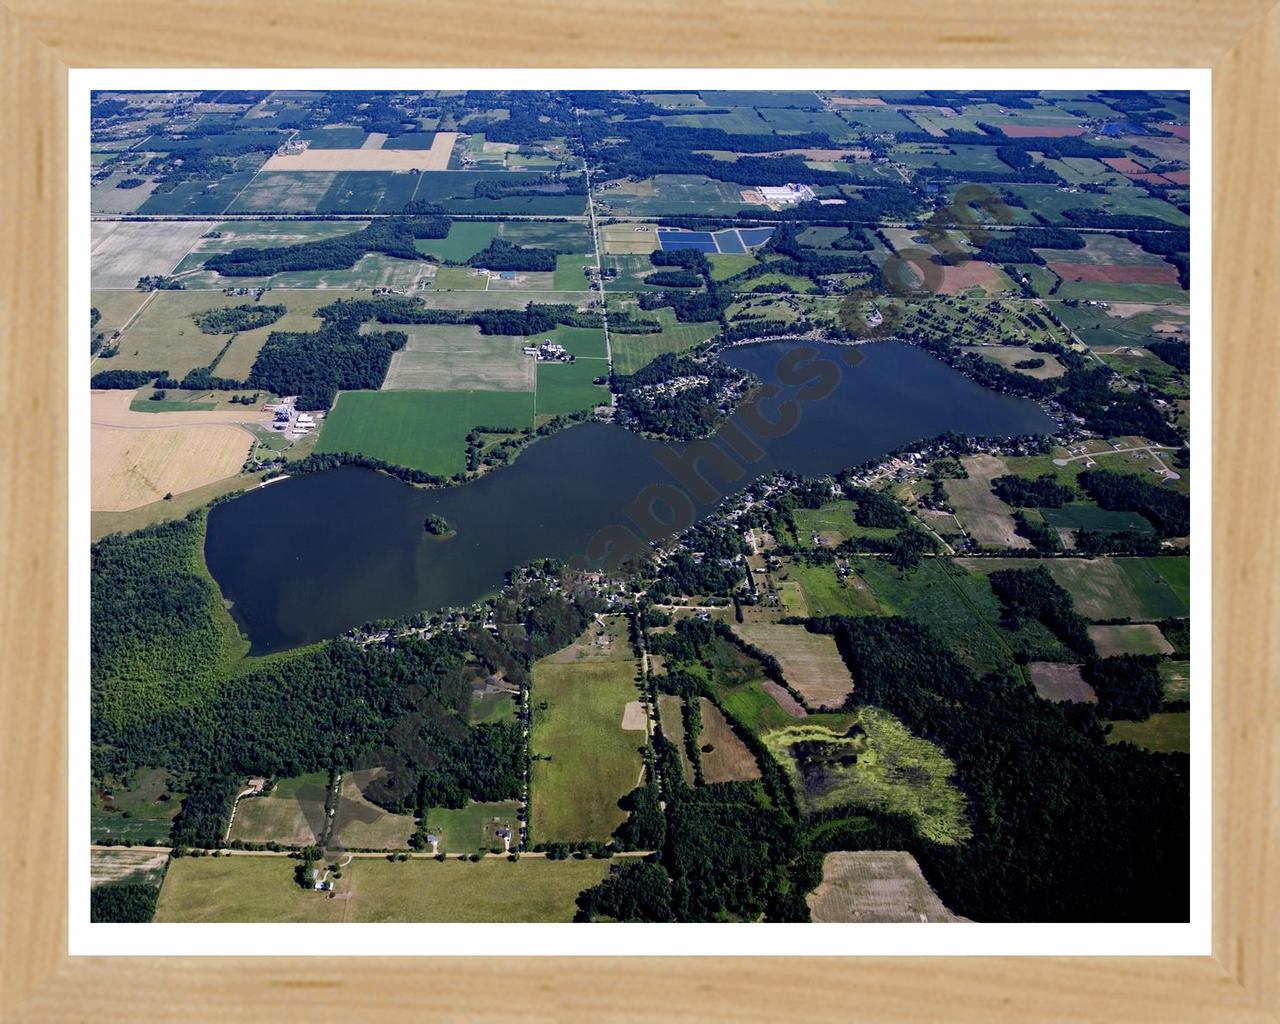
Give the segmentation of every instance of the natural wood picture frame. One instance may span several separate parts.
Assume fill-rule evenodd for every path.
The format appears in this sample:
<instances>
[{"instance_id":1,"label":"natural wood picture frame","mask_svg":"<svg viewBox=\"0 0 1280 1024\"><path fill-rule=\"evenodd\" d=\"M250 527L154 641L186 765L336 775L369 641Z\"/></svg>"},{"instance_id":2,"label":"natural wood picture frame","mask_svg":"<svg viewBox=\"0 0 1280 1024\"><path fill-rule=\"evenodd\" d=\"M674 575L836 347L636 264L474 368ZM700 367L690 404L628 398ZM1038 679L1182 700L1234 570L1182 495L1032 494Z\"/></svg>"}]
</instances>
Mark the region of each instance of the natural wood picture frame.
<instances>
[{"instance_id":1,"label":"natural wood picture frame","mask_svg":"<svg viewBox=\"0 0 1280 1024\"><path fill-rule=\"evenodd\" d=\"M1272 626L1280 595L1279 538L1271 508L1280 461L1280 366L1272 346L1280 304L1269 272L1280 260L1273 205L1280 147L1274 105L1280 90L1280 9L1267 0L1224 0L1207 7L1185 0L1113 5L1096 0L1058 5L809 2L786 10L748 2L701 6L665 1L625 10L574 0L511 9L477 20L474 5L383 0L357 6L325 0L271 4L9 0L0 9L0 66L6 169L0 182L7 268L0 291L4 481L0 527L0 623L4 668L0 707L0 1005L4 1021L45 1021L144 1015L150 1020L227 1018L337 1020L430 1016L445 1020L669 1021L830 1019L988 1021L1280 1021L1280 695L1274 688L1280 656ZM386 66L1213 67L1214 161L1214 575L1213 956L1200 958L518 959L416 959L69 958L67 954L67 560L86 553L68 540L66 385L67 69L73 67Z\"/></svg>"}]
</instances>

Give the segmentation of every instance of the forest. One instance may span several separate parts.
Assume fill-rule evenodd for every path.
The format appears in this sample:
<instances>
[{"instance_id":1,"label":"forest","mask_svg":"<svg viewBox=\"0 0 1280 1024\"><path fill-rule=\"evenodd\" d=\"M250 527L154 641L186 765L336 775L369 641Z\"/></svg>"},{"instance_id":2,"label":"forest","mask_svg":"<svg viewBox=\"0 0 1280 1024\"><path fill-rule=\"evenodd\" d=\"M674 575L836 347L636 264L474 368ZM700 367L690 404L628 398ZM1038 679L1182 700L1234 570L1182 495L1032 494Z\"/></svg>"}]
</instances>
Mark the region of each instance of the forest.
<instances>
[{"instance_id":1,"label":"forest","mask_svg":"<svg viewBox=\"0 0 1280 1024\"><path fill-rule=\"evenodd\" d=\"M1016 674L1001 671L979 678L944 648L925 625L893 617L837 618L811 621L811 628L832 633L855 680L857 700L888 709L913 732L940 745L956 766L957 779L970 801L974 837L957 846L940 846L904 836L946 905L958 914L983 921L1175 921L1187 919L1188 760L1185 755L1150 754L1128 745L1105 746L1092 710L1082 705L1057 705L1038 699Z\"/></svg>"},{"instance_id":2,"label":"forest","mask_svg":"<svg viewBox=\"0 0 1280 1024\"><path fill-rule=\"evenodd\" d=\"M203 333L214 335L254 330L274 323L284 316L287 310L284 305L244 304L233 307L219 307L192 314L192 319Z\"/></svg>"},{"instance_id":3,"label":"forest","mask_svg":"<svg viewBox=\"0 0 1280 1024\"><path fill-rule=\"evenodd\" d=\"M1105 470L1089 470L1081 473L1078 478L1081 487L1102 509L1135 512L1152 522L1161 537L1181 537L1190 533L1190 498L1166 487L1162 487L1134 474L1120 474Z\"/></svg>"},{"instance_id":4,"label":"forest","mask_svg":"<svg viewBox=\"0 0 1280 1024\"><path fill-rule=\"evenodd\" d=\"M329 409L339 390L374 389L381 387L394 352L403 348L409 339L403 331L364 332L327 325L315 332L273 332L260 350L246 382L247 386L266 390L278 395L297 395L296 408L303 411Z\"/></svg>"}]
</instances>

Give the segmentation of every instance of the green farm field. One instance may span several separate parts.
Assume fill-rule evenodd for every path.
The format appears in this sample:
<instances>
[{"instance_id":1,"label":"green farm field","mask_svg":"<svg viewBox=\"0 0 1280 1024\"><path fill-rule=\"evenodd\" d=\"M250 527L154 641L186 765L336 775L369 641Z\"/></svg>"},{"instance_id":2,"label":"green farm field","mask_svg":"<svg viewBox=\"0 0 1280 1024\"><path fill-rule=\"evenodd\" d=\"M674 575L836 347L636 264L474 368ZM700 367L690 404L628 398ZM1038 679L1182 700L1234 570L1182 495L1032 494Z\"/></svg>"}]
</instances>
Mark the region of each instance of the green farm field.
<instances>
[{"instance_id":1,"label":"green farm field","mask_svg":"<svg viewBox=\"0 0 1280 1024\"><path fill-rule=\"evenodd\" d=\"M533 425L533 397L530 393L493 391L382 391L342 393L327 416L316 448L317 452L356 452L439 475L450 475L465 470L465 437L474 426L508 426L519 430Z\"/></svg>"},{"instance_id":2,"label":"green farm field","mask_svg":"<svg viewBox=\"0 0 1280 1024\"><path fill-rule=\"evenodd\" d=\"M1189 613L1190 587L1190 558L1182 556L1154 556L1145 558L1109 557L1090 559L1050 559L960 558L955 561L969 571L984 575L999 569L1027 569L1041 564L1071 594L1076 611L1087 618L1098 620L1117 618L1149 620L1172 616L1183 617Z\"/></svg>"},{"instance_id":3,"label":"green farm field","mask_svg":"<svg viewBox=\"0 0 1280 1024\"><path fill-rule=\"evenodd\" d=\"M534 408L537 418L551 417L587 410L609 402L608 388L593 383L594 377L608 375L608 363L603 359L581 358L572 363L540 362L537 366L537 383Z\"/></svg>"},{"instance_id":4,"label":"green farm field","mask_svg":"<svg viewBox=\"0 0 1280 1024\"><path fill-rule=\"evenodd\" d=\"M593 660L569 663L544 659L534 665L530 697L533 719L530 735L531 767L531 839L537 842L595 840L606 841L627 816L617 801L639 785L643 762L639 749L645 745L645 732L621 729L625 705L641 697L635 681L638 665L628 649L612 660Z\"/></svg>"},{"instance_id":5,"label":"green farm field","mask_svg":"<svg viewBox=\"0 0 1280 1024\"><path fill-rule=\"evenodd\" d=\"M1153 752L1166 753L1190 753L1190 711L1157 712L1144 721L1117 721L1110 723L1111 729L1107 736L1107 743L1128 742Z\"/></svg>"},{"instance_id":6,"label":"green farm field","mask_svg":"<svg viewBox=\"0 0 1280 1024\"><path fill-rule=\"evenodd\" d=\"M231 338L230 334L211 335L203 333L192 320L192 315L206 310L254 303L251 297L225 295L215 291L183 290L156 292L120 338L118 354L110 359L97 359L93 370L164 370L179 379L192 369L209 365ZM347 291L282 290L272 290L265 303L286 306L287 314L274 324L238 334L216 368L217 375L240 379L247 376L258 353L271 331L313 331L322 325L314 315L315 310L340 298L352 298L358 293Z\"/></svg>"},{"instance_id":7,"label":"green farm field","mask_svg":"<svg viewBox=\"0 0 1280 1024\"><path fill-rule=\"evenodd\" d=\"M706 341L720 329L717 323L684 323L677 321L671 308L662 308L641 313L645 318L657 319L663 324L663 331L655 334L625 334L613 332L610 336L615 372L621 375L631 374L642 368L658 356L667 353L678 353L687 351Z\"/></svg>"},{"instance_id":8,"label":"green farm field","mask_svg":"<svg viewBox=\"0 0 1280 1024\"><path fill-rule=\"evenodd\" d=\"M533 392L537 362L520 350L529 342L521 337L482 334L475 325L404 325L396 327L409 337L405 347L393 354L382 391L492 391Z\"/></svg>"},{"instance_id":9,"label":"green farm field","mask_svg":"<svg viewBox=\"0 0 1280 1024\"><path fill-rule=\"evenodd\" d=\"M298 887L293 878L296 861L282 856L235 855L222 857L181 858L170 863L157 905L156 922L567 922L573 919L577 894L602 880L611 862L604 860L549 860L530 856L513 863L503 858L486 858L478 862L421 858L393 863L381 857L358 858L344 867L335 887L335 897Z\"/></svg>"},{"instance_id":10,"label":"green farm field","mask_svg":"<svg viewBox=\"0 0 1280 1024\"><path fill-rule=\"evenodd\" d=\"M455 221L451 224L447 238L441 239L418 239L414 246L421 252L435 256L441 259L462 262L486 248L497 235L500 224L492 222Z\"/></svg>"}]
</instances>

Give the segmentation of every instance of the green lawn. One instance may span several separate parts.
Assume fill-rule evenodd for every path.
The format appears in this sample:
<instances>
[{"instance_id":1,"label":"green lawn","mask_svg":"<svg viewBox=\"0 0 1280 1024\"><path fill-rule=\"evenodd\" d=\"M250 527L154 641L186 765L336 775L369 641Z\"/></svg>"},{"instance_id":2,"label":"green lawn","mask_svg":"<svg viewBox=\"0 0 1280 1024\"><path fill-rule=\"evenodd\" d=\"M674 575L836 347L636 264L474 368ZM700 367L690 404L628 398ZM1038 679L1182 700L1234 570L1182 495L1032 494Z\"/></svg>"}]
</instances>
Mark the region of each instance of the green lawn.
<instances>
[{"instance_id":1,"label":"green lawn","mask_svg":"<svg viewBox=\"0 0 1280 1024\"><path fill-rule=\"evenodd\" d=\"M610 661L559 663L544 659L534 666L531 699L533 719L531 734L531 836L536 841L607 840L626 817L617 802L639 784L645 735L643 731L624 731L621 726L625 704L640 697L635 681L636 666L633 658Z\"/></svg>"},{"instance_id":2,"label":"green lawn","mask_svg":"<svg viewBox=\"0 0 1280 1024\"><path fill-rule=\"evenodd\" d=\"M603 360L606 355L606 347L603 329L572 327L560 325L549 335L553 341L564 346L569 353L576 356ZM607 370L603 365L593 366L594 374L603 373ZM538 335L539 340L545 335Z\"/></svg>"},{"instance_id":3,"label":"green lawn","mask_svg":"<svg viewBox=\"0 0 1280 1024\"><path fill-rule=\"evenodd\" d=\"M317 445L317 452L355 452L440 475L449 475L465 470L465 437L475 425L521 428L533 425L533 397L530 393L477 391L428 392L404 391L342 393L332 411L328 414Z\"/></svg>"},{"instance_id":4,"label":"green lawn","mask_svg":"<svg viewBox=\"0 0 1280 1024\"><path fill-rule=\"evenodd\" d=\"M430 831L440 837L439 851L456 854L473 852L479 849L502 848L502 842L494 833L495 826L505 826L512 829L513 846L518 839L518 804L514 801L481 803L471 802L461 809L429 808L425 816L425 824Z\"/></svg>"}]
</instances>

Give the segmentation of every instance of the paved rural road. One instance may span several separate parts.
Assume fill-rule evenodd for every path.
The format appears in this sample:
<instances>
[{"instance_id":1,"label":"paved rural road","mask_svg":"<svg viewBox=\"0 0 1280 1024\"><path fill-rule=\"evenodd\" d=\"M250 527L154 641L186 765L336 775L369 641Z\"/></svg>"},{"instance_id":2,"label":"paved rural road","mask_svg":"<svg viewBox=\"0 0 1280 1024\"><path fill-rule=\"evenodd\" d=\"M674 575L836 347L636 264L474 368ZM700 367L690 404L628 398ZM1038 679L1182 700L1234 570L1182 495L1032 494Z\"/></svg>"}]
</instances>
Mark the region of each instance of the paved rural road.
<instances>
[{"instance_id":1,"label":"paved rural road","mask_svg":"<svg viewBox=\"0 0 1280 1024\"><path fill-rule=\"evenodd\" d=\"M378 852L364 852L344 851L348 857L353 859L360 858L366 859L383 858L392 853L407 853L410 859L434 859L433 854L401 850L395 851L389 850ZM173 848L169 847L137 845L130 847L90 844L90 851L116 851L125 850L150 852L156 854L171 853ZM280 857L289 857L293 851L243 850L225 848L221 851L221 855ZM656 852L651 850L614 852L614 858L637 858L650 856ZM527 852L519 854L521 858L546 858L546 853ZM484 857L490 859L506 859L509 855L505 853L485 853Z\"/></svg>"}]
</instances>

